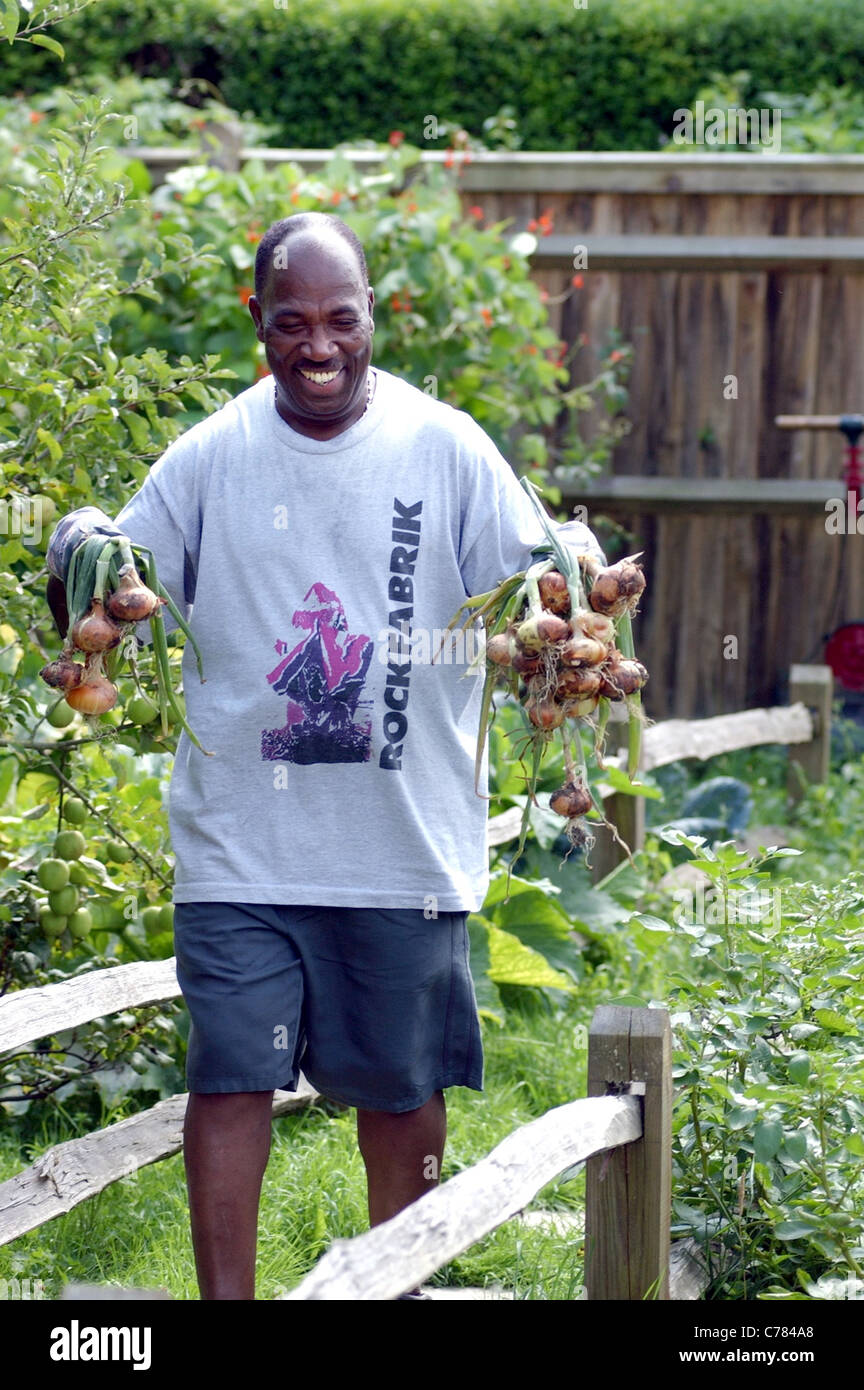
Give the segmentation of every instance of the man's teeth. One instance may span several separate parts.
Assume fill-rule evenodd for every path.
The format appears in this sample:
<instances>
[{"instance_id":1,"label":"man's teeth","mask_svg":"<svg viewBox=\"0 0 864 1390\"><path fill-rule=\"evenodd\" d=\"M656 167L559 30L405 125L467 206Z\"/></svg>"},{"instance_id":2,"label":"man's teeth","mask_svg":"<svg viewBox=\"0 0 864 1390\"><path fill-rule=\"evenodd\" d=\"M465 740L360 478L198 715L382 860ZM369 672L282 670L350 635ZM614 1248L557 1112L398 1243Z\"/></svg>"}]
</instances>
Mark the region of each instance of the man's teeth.
<instances>
[{"instance_id":1,"label":"man's teeth","mask_svg":"<svg viewBox=\"0 0 864 1390\"><path fill-rule=\"evenodd\" d=\"M333 380L338 375L338 371L326 372L312 372L301 369L301 374L306 378L318 384L325 384Z\"/></svg>"}]
</instances>

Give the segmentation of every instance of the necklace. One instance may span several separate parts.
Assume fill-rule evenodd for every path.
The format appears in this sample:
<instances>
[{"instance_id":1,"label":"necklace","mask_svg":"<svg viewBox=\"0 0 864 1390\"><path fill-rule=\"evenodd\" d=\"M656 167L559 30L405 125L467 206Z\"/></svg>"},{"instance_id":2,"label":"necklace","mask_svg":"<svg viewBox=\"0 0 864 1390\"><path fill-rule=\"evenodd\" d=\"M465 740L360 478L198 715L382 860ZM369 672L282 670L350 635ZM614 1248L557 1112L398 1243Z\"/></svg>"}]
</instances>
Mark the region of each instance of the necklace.
<instances>
[{"instance_id":1,"label":"necklace","mask_svg":"<svg viewBox=\"0 0 864 1390\"><path fill-rule=\"evenodd\" d=\"M377 382L374 371L370 368L367 372L367 380L366 403L363 411L358 419L362 419L368 409L374 395ZM278 409L278 385L274 382L274 401Z\"/></svg>"}]
</instances>

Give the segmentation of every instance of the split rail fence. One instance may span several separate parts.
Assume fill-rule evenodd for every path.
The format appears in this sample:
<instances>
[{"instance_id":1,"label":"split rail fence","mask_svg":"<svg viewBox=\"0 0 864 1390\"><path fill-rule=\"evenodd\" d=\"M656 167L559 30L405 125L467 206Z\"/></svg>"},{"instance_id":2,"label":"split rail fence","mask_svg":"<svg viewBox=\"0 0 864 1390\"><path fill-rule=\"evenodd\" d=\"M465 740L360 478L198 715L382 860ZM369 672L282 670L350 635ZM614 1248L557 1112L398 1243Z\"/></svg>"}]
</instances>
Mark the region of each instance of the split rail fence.
<instances>
[{"instance_id":1,"label":"split rail fence","mask_svg":"<svg viewBox=\"0 0 864 1390\"><path fill-rule=\"evenodd\" d=\"M523 1211L545 1185L586 1162L585 1281L588 1299L698 1298L708 1279L694 1243L678 1242L670 1262L671 1040L666 1011L600 1006L588 1036L588 1097L556 1108L508 1136L485 1159L436 1188L383 1226L333 1246L288 1299L390 1299L423 1280L498 1226ZM121 1178L180 1151L187 1096L178 1095L93 1134L59 1144L0 1186L0 1244L6 1243L67 1212ZM828 667L792 667L789 687L794 701L789 707L746 711L714 719L656 724L645 732L642 768L654 768L684 757L706 758L728 750L770 743L790 744L790 792L796 796L805 783L828 776L832 683ZM174 959L97 970L57 984L20 991L0 1000L0 1055L113 1013L179 997ZM607 802L607 813L635 849L644 834L642 798L619 795ZM296 1092L276 1091L272 1114L288 1114L319 1098L302 1075ZM489 820L490 847L516 837L521 811L515 810ZM610 837L594 870L600 878L613 868L620 852Z\"/></svg>"}]
</instances>

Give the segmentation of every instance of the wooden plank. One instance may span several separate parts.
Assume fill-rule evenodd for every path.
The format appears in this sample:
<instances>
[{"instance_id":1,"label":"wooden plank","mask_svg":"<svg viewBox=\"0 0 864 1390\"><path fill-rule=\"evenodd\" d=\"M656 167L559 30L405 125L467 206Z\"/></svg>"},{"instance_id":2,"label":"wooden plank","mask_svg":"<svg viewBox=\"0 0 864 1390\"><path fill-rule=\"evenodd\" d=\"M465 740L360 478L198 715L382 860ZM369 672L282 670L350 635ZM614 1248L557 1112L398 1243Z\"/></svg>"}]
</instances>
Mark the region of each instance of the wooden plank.
<instances>
[{"instance_id":1,"label":"wooden plank","mask_svg":"<svg viewBox=\"0 0 864 1390\"><path fill-rule=\"evenodd\" d=\"M841 271L860 273L864 268L864 238L811 236L806 237L710 235L601 235L589 233L583 239L588 249L588 264L591 269L615 269L619 270L660 269L715 272L758 269L824 273ZM572 238L553 234L540 238L531 258L533 263L563 266L572 264Z\"/></svg>"},{"instance_id":2,"label":"wooden plank","mask_svg":"<svg viewBox=\"0 0 864 1390\"><path fill-rule=\"evenodd\" d=\"M602 1159L594 1158L586 1166L585 1251L586 1284L589 1300L669 1299L669 1230L671 1206L671 1145L672 1117L671 1032L667 1010L633 1009L617 1006L597 1006L589 1033L588 1095L599 1096L639 1087L643 1108L643 1132L638 1142L619 1147Z\"/></svg>"},{"instance_id":3,"label":"wooden plank","mask_svg":"<svg viewBox=\"0 0 864 1390\"><path fill-rule=\"evenodd\" d=\"M54 985L30 988L11 994L0 1000L0 1052L4 1052L49 1035L124 1009L176 998L181 993L176 976L176 963L173 957L167 960L134 963L122 966L98 969Z\"/></svg>"},{"instance_id":4,"label":"wooden plank","mask_svg":"<svg viewBox=\"0 0 864 1390\"><path fill-rule=\"evenodd\" d=\"M647 770L668 764L682 758L694 757L704 761L721 753L764 744L808 744L812 737L813 725L810 713L802 702L787 706L748 710L696 721L670 720L649 728L644 732L642 766Z\"/></svg>"},{"instance_id":5,"label":"wooden plank","mask_svg":"<svg viewBox=\"0 0 864 1390\"><path fill-rule=\"evenodd\" d=\"M827 781L830 767L831 727L834 680L831 668L824 665L792 665L790 672L790 698L807 707L813 729L811 740L790 752L788 775L788 794L793 801L800 800L808 784Z\"/></svg>"},{"instance_id":6,"label":"wooden plank","mask_svg":"<svg viewBox=\"0 0 864 1390\"><path fill-rule=\"evenodd\" d=\"M665 195L703 194L831 193L847 197L864 192L864 155L772 155L641 152L489 152L474 152L459 181L471 191L593 192L646 193ZM295 162L309 169L321 168L333 155L333 150L316 148L242 148L241 160L258 159L267 166ZM199 145L186 147L129 146L130 157L140 158L157 175L201 156ZM343 151L359 167L377 168L383 158L378 150L350 149ZM445 150L423 151L422 163L443 165Z\"/></svg>"},{"instance_id":7,"label":"wooden plank","mask_svg":"<svg viewBox=\"0 0 864 1390\"><path fill-rule=\"evenodd\" d=\"M827 501L844 495L841 483L831 478L811 479L728 477L710 477L689 475L655 476L647 474L623 474L589 479L579 484L578 492L565 483L561 490L564 505L579 500L593 507L616 505L633 513L676 512L681 513L724 512L730 515L747 515L755 512L801 514L824 513Z\"/></svg>"},{"instance_id":8,"label":"wooden plank","mask_svg":"<svg viewBox=\"0 0 864 1390\"><path fill-rule=\"evenodd\" d=\"M640 1102L635 1096L606 1096L575 1101L555 1108L507 1136L487 1157L424 1195L388 1221L349 1240L337 1240L299 1286L283 1297L286 1301L327 1300L376 1301L391 1299L415 1286L529 1204L544 1186L569 1168L595 1154L631 1142L641 1134Z\"/></svg>"},{"instance_id":9,"label":"wooden plank","mask_svg":"<svg viewBox=\"0 0 864 1390\"><path fill-rule=\"evenodd\" d=\"M0 1184L0 1244L6 1243L67 1212L120 1179L152 1163L182 1151L183 1126L188 1095L182 1093L159 1102L154 1107L88 1135L55 1145L26 1169ZM319 1095L300 1073L297 1092L275 1090L272 1111L274 1117L305 1107Z\"/></svg>"}]
</instances>

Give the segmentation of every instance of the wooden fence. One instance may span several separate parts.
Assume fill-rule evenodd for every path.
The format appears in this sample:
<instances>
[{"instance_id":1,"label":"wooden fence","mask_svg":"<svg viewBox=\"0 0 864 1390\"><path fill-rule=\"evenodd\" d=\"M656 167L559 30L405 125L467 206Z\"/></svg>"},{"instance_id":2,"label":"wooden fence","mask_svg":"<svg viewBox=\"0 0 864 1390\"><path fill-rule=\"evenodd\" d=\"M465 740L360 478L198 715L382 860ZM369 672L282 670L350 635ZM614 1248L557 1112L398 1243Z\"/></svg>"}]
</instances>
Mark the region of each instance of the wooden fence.
<instances>
[{"instance_id":1,"label":"wooden fence","mask_svg":"<svg viewBox=\"0 0 864 1390\"><path fill-rule=\"evenodd\" d=\"M336 1240L316 1267L285 1299L387 1300L413 1287L507 1220L521 1215L546 1184L587 1164L584 1232L565 1214L560 1217L564 1237L585 1246L585 1296L592 1299L698 1298L708 1279L696 1243L682 1241L670 1255L672 1081L670 1024L666 1010L599 1006L588 1035L588 1098L557 1107L509 1135L484 1160L437 1187L386 1223L349 1240ZM122 1177L181 1150L186 1096L181 1094L93 1134L56 1145L25 1170L0 1185L0 1245L66 1213ZM131 1005L174 998L180 993L173 961L124 965L0 1001L0 1049L23 1046L41 1036ZM297 1093L275 1092L272 1115L287 1114L319 1098L301 1074ZM85 1286L68 1287L63 1297L108 1296L107 1290ZM125 1291L122 1296L154 1296L158 1291ZM555 1214L545 1214L549 1228L555 1230Z\"/></svg>"},{"instance_id":2,"label":"wooden fence","mask_svg":"<svg viewBox=\"0 0 864 1390\"><path fill-rule=\"evenodd\" d=\"M634 347L627 416L633 427L615 449L610 476L564 492L568 505L587 504L592 519L605 514L630 533L629 550L643 549L649 582L636 643L652 676L646 699L654 719L703 716L780 701L787 666L822 658L822 638L842 622L864 618L864 540L826 532L825 500L843 496L840 436L784 433L774 427L775 415L864 411L864 155L478 153L456 171L465 206L482 206L487 222L510 218L515 233L547 211L553 218L553 232L540 237L532 260L534 277L547 292L551 324L568 345L584 343L573 365L574 380L590 380L613 330ZM243 150L230 131L216 129L219 162L233 168L252 155L271 165L290 160L310 171L331 157L328 150ZM158 180L190 157L184 150L137 150ZM359 164L374 165L379 156L370 150L349 152ZM730 636L737 642L738 660L726 659ZM430 150L423 160L440 164L445 153ZM581 285L572 284L576 252Z\"/></svg>"}]
</instances>

